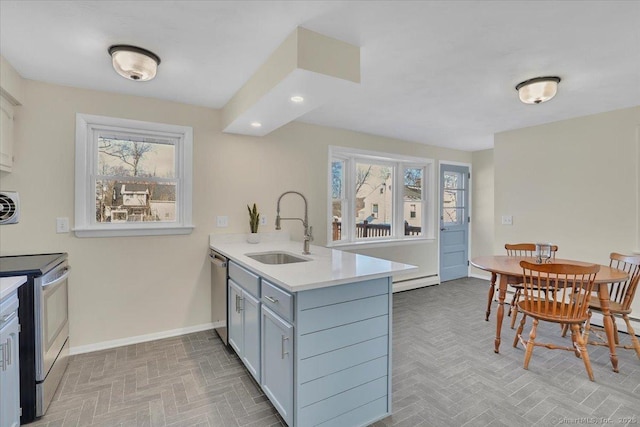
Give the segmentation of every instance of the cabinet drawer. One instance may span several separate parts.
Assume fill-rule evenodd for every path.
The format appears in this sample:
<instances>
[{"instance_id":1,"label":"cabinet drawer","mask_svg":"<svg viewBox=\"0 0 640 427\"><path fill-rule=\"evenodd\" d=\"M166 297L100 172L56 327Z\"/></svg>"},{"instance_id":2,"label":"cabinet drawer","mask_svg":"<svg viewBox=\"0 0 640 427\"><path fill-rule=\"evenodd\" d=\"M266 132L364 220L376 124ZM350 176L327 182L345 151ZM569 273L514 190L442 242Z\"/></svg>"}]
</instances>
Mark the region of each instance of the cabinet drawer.
<instances>
[{"instance_id":1,"label":"cabinet drawer","mask_svg":"<svg viewBox=\"0 0 640 427\"><path fill-rule=\"evenodd\" d=\"M264 280L262 281L262 303L281 316L286 320L293 322L293 296L287 292Z\"/></svg>"},{"instance_id":2,"label":"cabinet drawer","mask_svg":"<svg viewBox=\"0 0 640 427\"><path fill-rule=\"evenodd\" d=\"M232 262L229 262L229 277L236 283L243 288L249 293L258 299L260 296L260 278L256 275L242 267Z\"/></svg>"}]
</instances>

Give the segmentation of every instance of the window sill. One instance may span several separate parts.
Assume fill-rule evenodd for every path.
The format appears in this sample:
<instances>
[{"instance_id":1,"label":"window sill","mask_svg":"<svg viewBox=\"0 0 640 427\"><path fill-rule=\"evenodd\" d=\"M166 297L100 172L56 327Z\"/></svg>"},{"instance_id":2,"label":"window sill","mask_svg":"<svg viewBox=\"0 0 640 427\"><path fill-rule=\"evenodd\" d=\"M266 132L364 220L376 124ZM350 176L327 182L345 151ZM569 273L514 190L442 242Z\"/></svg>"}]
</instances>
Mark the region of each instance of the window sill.
<instances>
[{"instance_id":1,"label":"window sill","mask_svg":"<svg viewBox=\"0 0 640 427\"><path fill-rule=\"evenodd\" d=\"M194 225L184 226L159 226L141 227L136 225L132 226L121 225L116 227L111 226L107 227L90 227L82 228L78 227L73 229L76 236L81 238L88 237L118 237L141 236L174 235L182 235L191 234L194 228Z\"/></svg>"},{"instance_id":2,"label":"window sill","mask_svg":"<svg viewBox=\"0 0 640 427\"><path fill-rule=\"evenodd\" d=\"M372 240L352 242L331 242L326 245L326 247L335 249L346 250L369 248L387 247L429 243L435 242L435 238L419 237L421 238L385 240Z\"/></svg>"}]
</instances>

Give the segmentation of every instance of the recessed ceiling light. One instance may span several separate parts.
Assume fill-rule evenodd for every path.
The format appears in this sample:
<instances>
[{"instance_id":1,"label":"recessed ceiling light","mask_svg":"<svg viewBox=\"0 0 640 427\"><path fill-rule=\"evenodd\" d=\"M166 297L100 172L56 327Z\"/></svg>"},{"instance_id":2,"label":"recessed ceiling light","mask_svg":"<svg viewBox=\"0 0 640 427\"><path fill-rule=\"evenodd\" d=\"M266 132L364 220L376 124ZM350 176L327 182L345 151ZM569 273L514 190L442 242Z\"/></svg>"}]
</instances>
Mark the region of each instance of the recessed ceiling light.
<instances>
[{"instance_id":1,"label":"recessed ceiling light","mask_svg":"<svg viewBox=\"0 0 640 427\"><path fill-rule=\"evenodd\" d=\"M305 99L301 96L293 96L289 99L293 102L296 103L302 103L304 100Z\"/></svg>"},{"instance_id":2,"label":"recessed ceiling light","mask_svg":"<svg viewBox=\"0 0 640 427\"><path fill-rule=\"evenodd\" d=\"M252 122L250 125L255 128L259 128L263 125L259 122Z\"/></svg>"}]
</instances>

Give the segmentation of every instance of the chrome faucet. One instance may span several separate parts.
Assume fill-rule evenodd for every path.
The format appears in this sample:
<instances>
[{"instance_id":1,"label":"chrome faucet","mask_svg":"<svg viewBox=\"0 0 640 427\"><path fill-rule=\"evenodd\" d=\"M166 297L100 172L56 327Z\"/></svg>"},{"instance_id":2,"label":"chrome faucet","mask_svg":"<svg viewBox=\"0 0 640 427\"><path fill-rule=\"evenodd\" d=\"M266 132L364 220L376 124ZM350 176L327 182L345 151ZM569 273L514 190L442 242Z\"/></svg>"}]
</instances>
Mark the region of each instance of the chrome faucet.
<instances>
[{"instance_id":1,"label":"chrome faucet","mask_svg":"<svg viewBox=\"0 0 640 427\"><path fill-rule=\"evenodd\" d=\"M275 223L276 230L281 230L281 220L299 220L303 223L304 231L303 254L307 255L310 254L310 243L313 239L312 232L312 228L309 224L308 219L308 207L307 200L303 194L299 192L293 191L287 191L280 195L277 202L277 213ZM300 218L280 218L280 202L283 196L287 194L296 194L302 197L305 206L304 219Z\"/></svg>"}]
</instances>

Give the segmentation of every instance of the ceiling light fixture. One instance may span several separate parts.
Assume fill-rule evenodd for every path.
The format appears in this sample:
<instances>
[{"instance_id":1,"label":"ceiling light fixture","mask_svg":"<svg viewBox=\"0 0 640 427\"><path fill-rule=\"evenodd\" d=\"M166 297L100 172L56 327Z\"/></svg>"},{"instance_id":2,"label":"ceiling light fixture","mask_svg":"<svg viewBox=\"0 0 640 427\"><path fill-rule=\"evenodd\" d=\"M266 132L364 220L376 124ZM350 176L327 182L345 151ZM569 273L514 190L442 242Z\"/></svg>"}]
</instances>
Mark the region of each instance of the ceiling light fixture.
<instances>
[{"instance_id":1,"label":"ceiling light fixture","mask_svg":"<svg viewBox=\"0 0 640 427\"><path fill-rule=\"evenodd\" d=\"M259 122L252 122L250 125L255 128L259 128L263 125Z\"/></svg>"},{"instance_id":2,"label":"ceiling light fixture","mask_svg":"<svg viewBox=\"0 0 640 427\"><path fill-rule=\"evenodd\" d=\"M156 76L157 68L161 61L157 55L145 49L134 46L126 45L114 45L109 47L108 51L112 58L112 64L116 72L125 78L136 81L147 81L152 79Z\"/></svg>"},{"instance_id":3,"label":"ceiling light fixture","mask_svg":"<svg viewBox=\"0 0 640 427\"><path fill-rule=\"evenodd\" d=\"M304 100L305 99L301 96L293 96L289 99L293 102L296 103L302 103Z\"/></svg>"},{"instance_id":4,"label":"ceiling light fixture","mask_svg":"<svg viewBox=\"0 0 640 427\"><path fill-rule=\"evenodd\" d=\"M526 104L537 104L548 101L556 95L558 84L561 80L559 77L553 76L548 77L540 77L534 78L521 82L515 87L518 92L521 101Z\"/></svg>"}]
</instances>

